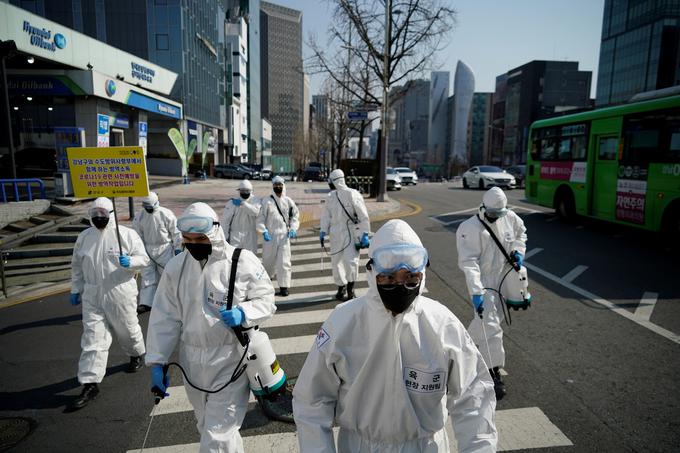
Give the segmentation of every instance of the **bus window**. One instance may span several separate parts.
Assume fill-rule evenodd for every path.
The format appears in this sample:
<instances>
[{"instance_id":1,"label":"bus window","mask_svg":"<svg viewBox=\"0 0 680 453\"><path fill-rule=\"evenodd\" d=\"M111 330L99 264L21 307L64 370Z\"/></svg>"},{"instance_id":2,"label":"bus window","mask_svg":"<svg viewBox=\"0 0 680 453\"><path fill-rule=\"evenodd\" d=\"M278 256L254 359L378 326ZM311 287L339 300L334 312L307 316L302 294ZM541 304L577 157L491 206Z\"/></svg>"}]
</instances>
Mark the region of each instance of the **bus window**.
<instances>
[{"instance_id":1,"label":"bus window","mask_svg":"<svg viewBox=\"0 0 680 453\"><path fill-rule=\"evenodd\" d=\"M560 139L558 158L558 160L571 160L571 138L566 138L561 140Z\"/></svg>"},{"instance_id":2,"label":"bus window","mask_svg":"<svg viewBox=\"0 0 680 453\"><path fill-rule=\"evenodd\" d=\"M660 132L657 128L652 129L640 125L634 130L629 130L626 135L623 160L629 163L647 163L656 160L654 154L658 153Z\"/></svg>"},{"instance_id":3,"label":"bus window","mask_svg":"<svg viewBox=\"0 0 680 453\"><path fill-rule=\"evenodd\" d=\"M585 160L587 155L587 136L578 136L572 138L571 151L571 160Z\"/></svg>"},{"instance_id":4,"label":"bus window","mask_svg":"<svg viewBox=\"0 0 680 453\"><path fill-rule=\"evenodd\" d=\"M616 160L617 158L618 138L614 137L602 137L599 141L599 155L598 153L599 160Z\"/></svg>"},{"instance_id":5,"label":"bus window","mask_svg":"<svg viewBox=\"0 0 680 453\"><path fill-rule=\"evenodd\" d=\"M556 157L556 141L551 138L547 139L542 139L540 146L540 160L554 160Z\"/></svg>"}]
</instances>

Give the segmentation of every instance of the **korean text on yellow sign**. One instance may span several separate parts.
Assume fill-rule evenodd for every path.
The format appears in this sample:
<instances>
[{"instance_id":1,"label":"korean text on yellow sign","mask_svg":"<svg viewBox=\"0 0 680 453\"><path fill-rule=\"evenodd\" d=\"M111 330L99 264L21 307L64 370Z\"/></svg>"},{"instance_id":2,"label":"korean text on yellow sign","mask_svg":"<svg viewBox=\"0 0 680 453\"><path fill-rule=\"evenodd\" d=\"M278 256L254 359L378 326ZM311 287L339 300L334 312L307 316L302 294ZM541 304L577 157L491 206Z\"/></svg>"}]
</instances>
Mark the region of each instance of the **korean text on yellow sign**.
<instances>
[{"instance_id":1,"label":"korean text on yellow sign","mask_svg":"<svg viewBox=\"0 0 680 453\"><path fill-rule=\"evenodd\" d=\"M140 146L123 146L121 147L113 147L67 148L67 152L75 197L82 198L105 197L140 197L148 195L148 185L144 154Z\"/></svg>"}]
</instances>

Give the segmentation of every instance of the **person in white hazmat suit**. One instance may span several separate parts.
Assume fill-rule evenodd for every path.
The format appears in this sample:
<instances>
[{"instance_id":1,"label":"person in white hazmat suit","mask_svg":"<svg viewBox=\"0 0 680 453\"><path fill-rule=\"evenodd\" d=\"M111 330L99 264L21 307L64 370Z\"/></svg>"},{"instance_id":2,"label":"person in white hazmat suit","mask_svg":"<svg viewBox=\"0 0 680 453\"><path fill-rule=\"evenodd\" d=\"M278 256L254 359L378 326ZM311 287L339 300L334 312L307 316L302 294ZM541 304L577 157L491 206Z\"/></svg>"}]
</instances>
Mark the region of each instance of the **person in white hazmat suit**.
<instances>
[{"instance_id":1,"label":"person in white hazmat suit","mask_svg":"<svg viewBox=\"0 0 680 453\"><path fill-rule=\"evenodd\" d=\"M109 350L114 332L123 350L131 358L126 372L137 372L141 367L145 346L136 311L138 291L135 274L150 263L141 239L135 230L119 225L121 255L119 248L112 202L107 198L100 197L95 200L88 212L92 226L79 234L73 250L70 301L72 305L82 304L82 315L83 333L81 339L82 350L78 367L78 380L83 386L82 392L66 410L71 411L83 408L99 394L98 385L105 376Z\"/></svg>"},{"instance_id":2,"label":"person in white hazmat suit","mask_svg":"<svg viewBox=\"0 0 680 453\"><path fill-rule=\"evenodd\" d=\"M181 252L181 235L176 226L177 219L173 212L166 208L160 206L158 195L154 192L149 192L149 196L142 198L142 205L143 209L135 218L132 226L142 239L147 253L150 259L150 264L141 271L141 286L137 314L145 313L151 309L156 289L164 268L170 259Z\"/></svg>"},{"instance_id":3,"label":"person in white hazmat suit","mask_svg":"<svg viewBox=\"0 0 680 453\"><path fill-rule=\"evenodd\" d=\"M372 240L367 267L369 290L366 295L337 306L320 329L294 388L293 407L301 452L336 452L332 427L338 425L337 452L449 452L449 441L444 425L450 413L459 452L496 452L497 434L494 421L495 401L492 381L481 356L464 327L452 312L441 304L423 296L428 255L416 233L403 220L391 220L378 230Z\"/></svg>"},{"instance_id":4,"label":"person in white hazmat suit","mask_svg":"<svg viewBox=\"0 0 680 453\"><path fill-rule=\"evenodd\" d=\"M238 247L257 253L257 235L256 224L258 215L260 211L260 202L253 194L253 187L250 181L243 179L238 186L239 198L233 198L225 205L221 223L227 242L233 246Z\"/></svg>"},{"instance_id":5,"label":"person in white hazmat suit","mask_svg":"<svg viewBox=\"0 0 680 453\"><path fill-rule=\"evenodd\" d=\"M335 298L339 300L345 300L345 287L347 291L347 299L355 299L354 286L359 274L359 266L360 250L356 247L358 243L360 248L367 248L369 244L370 219L362 195L357 191L347 187L343 170L337 169L331 172L329 180L331 191L328 195L320 223L320 240L323 249L326 235L330 234L331 244L330 250L333 278L338 288Z\"/></svg>"},{"instance_id":6,"label":"person in white hazmat suit","mask_svg":"<svg viewBox=\"0 0 680 453\"><path fill-rule=\"evenodd\" d=\"M273 192L267 197L261 198L261 206L257 224L257 231L262 233L264 241L262 258L264 266L271 278L276 277L280 290L277 294L284 297L289 295L292 272L290 238L297 238L297 231L299 227L299 211L293 200L285 194L284 178L276 176L272 179L273 185Z\"/></svg>"},{"instance_id":7,"label":"person in white hazmat suit","mask_svg":"<svg viewBox=\"0 0 680 453\"><path fill-rule=\"evenodd\" d=\"M507 197L500 188L494 187L485 193L478 213L462 223L457 231L458 265L465 275L467 286L476 314L467 329L483 355L493 379L497 399L501 400L506 394L505 385L501 378L500 370L505 364L505 353L503 345L503 332L501 323L502 303L496 293L485 288L498 290L507 261L504 255L482 223L483 222L490 228L510 256L521 266L526 249L527 235L523 220L511 210L507 209Z\"/></svg>"},{"instance_id":8,"label":"person in white hazmat suit","mask_svg":"<svg viewBox=\"0 0 680 453\"><path fill-rule=\"evenodd\" d=\"M225 311L234 248L226 242L216 214L206 203L191 204L178 219L178 227L182 233L186 250L168 263L159 285L148 325L146 364L151 367L152 387L166 393L170 382L162 367L168 363L175 348L179 343L179 362L193 384L204 389L216 390L230 380L242 356L232 326L251 327L261 323L272 316L276 310L274 303L274 290L266 271L253 253L243 249L239 259L234 290L234 307ZM194 409L200 440L200 453L244 452L239 430L246 413L250 391L247 377L242 375L218 393L208 394L193 388L185 380L185 387L188 398Z\"/></svg>"}]
</instances>

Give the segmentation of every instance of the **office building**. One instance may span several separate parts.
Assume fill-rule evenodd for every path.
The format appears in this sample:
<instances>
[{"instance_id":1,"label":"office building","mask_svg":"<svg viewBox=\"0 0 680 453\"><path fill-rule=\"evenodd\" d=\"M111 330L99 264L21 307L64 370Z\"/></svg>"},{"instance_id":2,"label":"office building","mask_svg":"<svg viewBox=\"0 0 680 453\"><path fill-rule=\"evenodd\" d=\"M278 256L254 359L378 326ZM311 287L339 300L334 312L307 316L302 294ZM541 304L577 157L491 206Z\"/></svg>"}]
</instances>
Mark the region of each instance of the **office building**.
<instances>
[{"instance_id":1,"label":"office building","mask_svg":"<svg viewBox=\"0 0 680 453\"><path fill-rule=\"evenodd\" d=\"M148 159L159 147L172 147L166 135L156 133L160 129L167 133L166 124L175 125L186 117L183 105L170 98L178 79L178 74L143 58L107 44L63 25L7 3L0 3L0 41L14 44L19 52L6 60L12 136L17 155L26 162L44 162L46 170L54 169L56 153L56 193L62 195L71 193L68 162L65 147L139 145L144 149ZM8 151L8 134L3 132L8 120L3 116L3 131L0 135L4 153ZM59 2L47 3L51 9ZM179 175L180 166L174 168Z\"/></svg>"},{"instance_id":2,"label":"office building","mask_svg":"<svg viewBox=\"0 0 680 453\"><path fill-rule=\"evenodd\" d=\"M455 74L454 85L454 95L453 110L451 114L451 144L450 155L447 168L447 173L460 174L468 167L468 123L473 99L475 82L474 74L469 66L462 61L458 61Z\"/></svg>"},{"instance_id":3,"label":"office building","mask_svg":"<svg viewBox=\"0 0 680 453\"><path fill-rule=\"evenodd\" d=\"M260 5L260 44L261 70L260 75L262 116L268 119L272 126L272 162L275 171L289 173L295 170L292 157L296 136L302 132L304 112L303 101L304 81L302 63L302 15L301 11L262 1Z\"/></svg>"},{"instance_id":4,"label":"office building","mask_svg":"<svg viewBox=\"0 0 680 453\"><path fill-rule=\"evenodd\" d=\"M217 145L208 149L208 161L212 163L225 162L231 158L227 154L227 63L231 56L226 54L226 0L168 0L164 1L104 0L91 1L71 0L37 0L31 1L11 0L12 4L28 9L33 13L176 73L178 77L170 94L171 99L183 105L182 117L176 120L150 124L148 134L148 163L150 172L161 174L179 174L179 161L167 136L168 128L178 127L185 138L185 146L194 137L198 143L196 156L200 156L204 133L208 133L216 138ZM121 72L124 81L135 85L146 75L136 70L138 76L129 78ZM200 157L191 160L198 163Z\"/></svg>"},{"instance_id":5,"label":"office building","mask_svg":"<svg viewBox=\"0 0 680 453\"><path fill-rule=\"evenodd\" d=\"M506 72L506 78L497 79L497 87L504 89L503 134L501 165L506 166L525 163L526 158L529 128L534 121L563 113L591 107L590 98L591 78L593 74L589 71L579 71L578 62L546 61L533 61ZM494 101L494 109L500 101L501 93L496 93ZM494 111L492 128L497 128L497 111ZM496 141L492 138L492 147L496 145Z\"/></svg>"},{"instance_id":6,"label":"office building","mask_svg":"<svg viewBox=\"0 0 680 453\"><path fill-rule=\"evenodd\" d=\"M428 150L430 103L430 80L417 79L409 81L405 85L392 88L390 92L390 110L394 122L389 131L388 152L388 166L409 166L413 168L418 168L425 163Z\"/></svg>"},{"instance_id":7,"label":"office building","mask_svg":"<svg viewBox=\"0 0 680 453\"><path fill-rule=\"evenodd\" d=\"M226 24L226 54L230 59L227 65L226 75L227 81L227 96L226 101L229 107L227 111L228 120L227 145L227 150L232 162L248 162L249 154L249 147L248 96L248 81L247 77L248 59L248 27L244 18L237 16Z\"/></svg>"},{"instance_id":8,"label":"office building","mask_svg":"<svg viewBox=\"0 0 680 453\"><path fill-rule=\"evenodd\" d=\"M596 106L603 106L624 103L637 93L670 87L680 84L680 3L676 0L605 0L596 97Z\"/></svg>"},{"instance_id":9,"label":"office building","mask_svg":"<svg viewBox=\"0 0 680 453\"><path fill-rule=\"evenodd\" d=\"M450 74L448 71L436 71L431 73L430 82L428 138L428 151L426 159L426 163L433 166L440 165L444 165L447 153L446 144L447 140L446 133L447 129L446 125L447 117L447 100L449 96Z\"/></svg>"},{"instance_id":10,"label":"office building","mask_svg":"<svg viewBox=\"0 0 680 453\"><path fill-rule=\"evenodd\" d=\"M468 166L483 165L488 163L488 155L490 143L492 104L493 93L484 93L480 92L473 95L468 124L467 151Z\"/></svg>"}]
</instances>

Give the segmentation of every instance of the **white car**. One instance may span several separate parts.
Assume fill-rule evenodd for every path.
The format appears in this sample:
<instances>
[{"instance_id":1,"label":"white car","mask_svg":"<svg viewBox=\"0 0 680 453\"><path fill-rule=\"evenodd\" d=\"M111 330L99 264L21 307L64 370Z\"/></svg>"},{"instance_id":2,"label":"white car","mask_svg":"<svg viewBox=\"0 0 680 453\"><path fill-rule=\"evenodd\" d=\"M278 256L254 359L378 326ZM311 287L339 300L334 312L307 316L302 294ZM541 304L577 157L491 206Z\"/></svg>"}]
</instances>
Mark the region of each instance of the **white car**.
<instances>
[{"instance_id":1,"label":"white car","mask_svg":"<svg viewBox=\"0 0 680 453\"><path fill-rule=\"evenodd\" d=\"M400 177L403 185L410 185L408 184L416 185L418 181L418 178L415 171L407 167L396 167L395 170Z\"/></svg>"},{"instance_id":2,"label":"white car","mask_svg":"<svg viewBox=\"0 0 680 453\"><path fill-rule=\"evenodd\" d=\"M401 190L402 186L402 181L399 175L394 168L389 168L389 166L386 170L386 186L387 190Z\"/></svg>"},{"instance_id":3,"label":"white car","mask_svg":"<svg viewBox=\"0 0 680 453\"><path fill-rule=\"evenodd\" d=\"M476 166L471 168L463 174L463 188L476 188L483 189L495 186L508 189L514 188L516 184L515 178L510 174L498 167L492 166Z\"/></svg>"}]
</instances>

